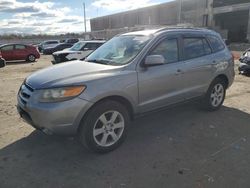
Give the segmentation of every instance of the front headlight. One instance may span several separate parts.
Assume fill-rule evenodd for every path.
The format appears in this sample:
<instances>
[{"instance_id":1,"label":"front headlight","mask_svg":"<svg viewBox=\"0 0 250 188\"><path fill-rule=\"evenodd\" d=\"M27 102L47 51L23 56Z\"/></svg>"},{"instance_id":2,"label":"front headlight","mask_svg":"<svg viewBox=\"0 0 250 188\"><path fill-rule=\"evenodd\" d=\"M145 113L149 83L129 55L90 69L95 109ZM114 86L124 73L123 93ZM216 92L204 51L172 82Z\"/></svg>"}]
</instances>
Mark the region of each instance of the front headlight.
<instances>
[{"instance_id":1,"label":"front headlight","mask_svg":"<svg viewBox=\"0 0 250 188\"><path fill-rule=\"evenodd\" d=\"M56 102L68 100L73 98L81 94L86 88L86 86L73 86L69 87L55 88L50 89L46 89L42 91L41 96L39 101L42 102Z\"/></svg>"}]
</instances>

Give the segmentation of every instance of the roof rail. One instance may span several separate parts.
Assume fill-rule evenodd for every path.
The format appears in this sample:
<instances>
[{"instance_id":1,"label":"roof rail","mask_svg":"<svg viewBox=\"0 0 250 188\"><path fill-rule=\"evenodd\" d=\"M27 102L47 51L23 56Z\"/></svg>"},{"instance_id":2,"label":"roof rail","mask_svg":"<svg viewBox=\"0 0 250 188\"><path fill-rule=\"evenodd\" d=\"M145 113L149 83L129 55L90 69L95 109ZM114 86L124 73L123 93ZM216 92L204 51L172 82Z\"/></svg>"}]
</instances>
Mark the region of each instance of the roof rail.
<instances>
[{"instance_id":1,"label":"roof rail","mask_svg":"<svg viewBox=\"0 0 250 188\"><path fill-rule=\"evenodd\" d=\"M206 30L206 28L201 28L192 26L188 26L184 25L185 26L179 25L181 26L176 25L178 26L167 26L156 31L156 33L167 30L174 29L185 29L200 30Z\"/></svg>"}]
</instances>

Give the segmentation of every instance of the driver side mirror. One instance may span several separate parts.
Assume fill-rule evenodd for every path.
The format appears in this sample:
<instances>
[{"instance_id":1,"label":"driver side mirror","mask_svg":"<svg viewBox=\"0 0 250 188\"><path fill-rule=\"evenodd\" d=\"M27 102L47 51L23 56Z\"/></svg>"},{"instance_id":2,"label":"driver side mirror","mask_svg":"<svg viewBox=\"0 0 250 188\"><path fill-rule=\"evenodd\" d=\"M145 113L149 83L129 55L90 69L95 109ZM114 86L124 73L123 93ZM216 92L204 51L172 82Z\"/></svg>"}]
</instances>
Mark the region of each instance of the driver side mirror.
<instances>
[{"instance_id":1,"label":"driver side mirror","mask_svg":"<svg viewBox=\"0 0 250 188\"><path fill-rule=\"evenodd\" d=\"M165 64L165 58L161 55L150 55L146 57L144 64L146 66L152 66L161 65Z\"/></svg>"}]
</instances>

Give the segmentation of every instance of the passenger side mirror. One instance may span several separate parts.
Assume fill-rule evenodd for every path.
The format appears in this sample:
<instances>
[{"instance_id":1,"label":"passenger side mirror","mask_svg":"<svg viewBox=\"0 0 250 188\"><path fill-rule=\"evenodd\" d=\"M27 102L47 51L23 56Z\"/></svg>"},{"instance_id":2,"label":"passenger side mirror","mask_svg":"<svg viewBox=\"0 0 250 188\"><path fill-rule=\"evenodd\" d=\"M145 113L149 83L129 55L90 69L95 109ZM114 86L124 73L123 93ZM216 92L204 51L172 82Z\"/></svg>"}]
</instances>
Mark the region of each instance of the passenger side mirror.
<instances>
[{"instance_id":1,"label":"passenger side mirror","mask_svg":"<svg viewBox=\"0 0 250 188\"><path fill-rule=\"evenodd\" d=\"M6 63L5 65L5 60L0 58L0 68L5 67Z\"/></svg>"},{"instance_id":2,"label":"passenger side mirror","mask_svg":"<svg viewBox=\"0 0 250 188\"><path fill-rule=\"evenodd\" d=\"M161 55L150 55L146 57L144 64L146 66L153 66L165 64L165 58Z\"/></svg>"}]
</instances>

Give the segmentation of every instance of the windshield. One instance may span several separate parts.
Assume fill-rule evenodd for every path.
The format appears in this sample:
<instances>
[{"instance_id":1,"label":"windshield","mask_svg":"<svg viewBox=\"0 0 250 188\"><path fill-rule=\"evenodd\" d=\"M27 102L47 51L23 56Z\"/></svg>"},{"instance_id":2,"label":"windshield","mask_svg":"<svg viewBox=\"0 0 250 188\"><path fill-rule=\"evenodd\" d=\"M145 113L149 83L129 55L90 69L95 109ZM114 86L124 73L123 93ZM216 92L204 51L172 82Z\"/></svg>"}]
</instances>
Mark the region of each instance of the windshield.
<instances>
[{"instance_id":1,"label":"windshield","mask_svg":"<svg viewBox=\"0 0 250 188\"><path fill-rule=\"evenodd\" d=\"M129 63L143 48L148 42L151 38L149 36L139 35L123 35L121 36L115 37L100 47L96 50L90 55L87 57L86 61L90 62L107 64L114 65L123 65Z\"/></svg>"},{"instance_id":2,"label":"windshield","mask_svg":"<svg viewBox=\"0 0 250 188\"><path fill-rule=\"evenodd\" d=\"M79 42L77 43L70 48L71 51L80 51L81 50L83 46L85 46L86 43L84 42Z\"/></svg>"}]
</instances>

